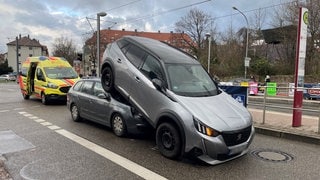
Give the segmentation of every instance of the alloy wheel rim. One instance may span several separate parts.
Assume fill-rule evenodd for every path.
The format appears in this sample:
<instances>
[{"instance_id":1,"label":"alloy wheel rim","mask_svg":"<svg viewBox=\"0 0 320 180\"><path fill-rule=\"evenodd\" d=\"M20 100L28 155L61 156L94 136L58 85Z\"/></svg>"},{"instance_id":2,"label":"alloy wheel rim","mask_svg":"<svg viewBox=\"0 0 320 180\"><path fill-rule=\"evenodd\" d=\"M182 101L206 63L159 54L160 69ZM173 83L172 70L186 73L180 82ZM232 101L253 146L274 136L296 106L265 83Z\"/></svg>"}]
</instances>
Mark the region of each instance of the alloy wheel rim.
<instances>
[{"instance_id":1,"label":"alloy wheel rim","mask_svg":"<svg viewBox=\"0 0 320 180\"><path fill-rule=\"evenodd\" d=\"M123 126L122 119L118 116L117 115L114 119L113 124L114 130L117 132L121 132L123 128Z\"/></svg>"}]
</instances>

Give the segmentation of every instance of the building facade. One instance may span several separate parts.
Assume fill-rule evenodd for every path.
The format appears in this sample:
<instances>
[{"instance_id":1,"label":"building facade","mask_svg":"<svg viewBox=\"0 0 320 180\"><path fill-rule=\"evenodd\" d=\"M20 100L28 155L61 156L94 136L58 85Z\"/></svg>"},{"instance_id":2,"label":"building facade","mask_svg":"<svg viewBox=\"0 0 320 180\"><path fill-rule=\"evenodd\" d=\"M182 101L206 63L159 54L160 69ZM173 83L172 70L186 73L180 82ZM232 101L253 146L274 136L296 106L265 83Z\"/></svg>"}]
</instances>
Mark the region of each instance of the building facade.
<instances>
[{"instance_id":1,"label":"building facade","mask_svg":"<svg viewBox=\"0 0 320 180\"><path fill-rule=\"evenodd\" d=\"M150 38L165 42L186 52L190 52L190 45L192 42L191 38L187 34L183 33L173 33L175 32L164 33L159 31L157 32L140 32L136 30L132 31L126 31L125 29L119 30L105 29L100 31L100 61L103 61L102 56L107 45L112 42L124 36L130 35L131 36L138 36ZM96 62L97 44L97 37L95 32L92 37L88 39L85 43L84 48L82 65L83 69L82 74L86 75L95 72L98 63Z\"/></svg>"},{"instance_id":2,"label":"building facade","mask_svg":"<svg viewBox=\"0 0 320 180\"><path fill-rule=\"evenodd\" d=\"M24 62L27 57L38 56L48 56L48 51L47 47L40 44L38 40L34 39L31 39L29 35L27 36L21 37L21 35L19 35L19 37L14 41L7 43L7 47L8 51L7 54L8 66L12 67L12 68L14 72L18 72L20 68L22 63ZM17 45L18 43L18 47L17 49ZM18 53L17 51L18 48Z\"/></svg>"}]
</instances>

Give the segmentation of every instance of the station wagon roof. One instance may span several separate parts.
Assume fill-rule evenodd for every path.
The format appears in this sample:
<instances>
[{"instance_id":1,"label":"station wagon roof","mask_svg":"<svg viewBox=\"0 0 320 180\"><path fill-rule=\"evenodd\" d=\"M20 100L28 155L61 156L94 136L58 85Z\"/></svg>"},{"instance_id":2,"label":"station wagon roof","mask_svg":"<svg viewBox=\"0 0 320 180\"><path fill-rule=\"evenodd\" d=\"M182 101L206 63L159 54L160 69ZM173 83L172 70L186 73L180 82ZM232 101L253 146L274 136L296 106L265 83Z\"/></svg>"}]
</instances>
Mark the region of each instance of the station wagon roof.
<instances>
[{"instance_id":1,"label":"station wagon roof","mask_svg":"<svg viewBox=\"0 0 320 180\"><path fill-rule=\"evenodd\" d=\"M123 38L141 47L150 51L159 58L165 63L178 63L195 64L199 64L199 62L194 58L190 55L170 46L170 45L167 44L153 39L143 37L133 36L124 36Z\"/></svg>"}]
</instances>

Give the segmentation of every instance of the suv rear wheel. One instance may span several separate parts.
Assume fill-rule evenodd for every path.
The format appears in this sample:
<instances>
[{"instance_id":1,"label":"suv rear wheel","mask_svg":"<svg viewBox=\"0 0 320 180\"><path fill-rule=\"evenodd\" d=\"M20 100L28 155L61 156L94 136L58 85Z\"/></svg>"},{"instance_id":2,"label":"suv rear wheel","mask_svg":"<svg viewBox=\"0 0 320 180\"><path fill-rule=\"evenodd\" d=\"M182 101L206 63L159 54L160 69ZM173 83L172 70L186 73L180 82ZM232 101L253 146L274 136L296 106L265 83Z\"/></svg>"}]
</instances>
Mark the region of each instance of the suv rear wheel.
<instances>
[{"instance_id":1,"label":"suv rear wheel","mask_svg":"<svg viewBox=\"0 0 320 180\"><path fill-rule=\"evenodd\" d=\"M114 77L113 72L111 68L111 67L108 66L106 67L102 70L101 79L101 81L103 89L107 92L112 92L114 88Z\"/></svg>"},{"instance_id":2,"label":"suv rear wheel","mask_svg":"<svg viewBox=\"0 0 320 180\"><path fill-rule=\"evenodd\" d=\"M162 155L168 158L175 159L180 158L182 153L182 141L179 132L175 126L171 123L169 123L165 122L165 123L160 124L156 132L156 142L157 146L160 151Z\"/></svg>"}]
</instances>

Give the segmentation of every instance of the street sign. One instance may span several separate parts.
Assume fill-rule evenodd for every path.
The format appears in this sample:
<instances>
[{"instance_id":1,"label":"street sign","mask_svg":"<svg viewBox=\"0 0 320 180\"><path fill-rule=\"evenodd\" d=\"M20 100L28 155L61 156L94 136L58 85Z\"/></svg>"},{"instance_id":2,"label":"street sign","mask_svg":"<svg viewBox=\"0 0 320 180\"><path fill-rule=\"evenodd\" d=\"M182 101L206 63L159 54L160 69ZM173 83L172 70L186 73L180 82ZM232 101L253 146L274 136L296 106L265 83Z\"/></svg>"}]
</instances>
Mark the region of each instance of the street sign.
<instances>
[{"instance_id":1,"label":"street sign","mask_svg":"<svg viewBox=\"0 0 320 180\"><path fill-rule=\"evenodd\" d=\"M245 67L249 67L250 62L251 58L249 57L245 57Z\"/></svg>"},{"instance_id":2,"label":"street sign","mask_svg":"<svg viewBox=\"0 0 320 180\"><path fill-rule=\"evenodd\" d=\"M245 100L246 96L242 94L234 94L232 95L235 100L245 106L246 106L245 103L246 101Z\"/></svg>"}]
</instances>

